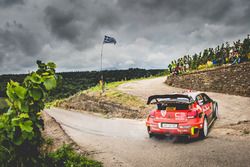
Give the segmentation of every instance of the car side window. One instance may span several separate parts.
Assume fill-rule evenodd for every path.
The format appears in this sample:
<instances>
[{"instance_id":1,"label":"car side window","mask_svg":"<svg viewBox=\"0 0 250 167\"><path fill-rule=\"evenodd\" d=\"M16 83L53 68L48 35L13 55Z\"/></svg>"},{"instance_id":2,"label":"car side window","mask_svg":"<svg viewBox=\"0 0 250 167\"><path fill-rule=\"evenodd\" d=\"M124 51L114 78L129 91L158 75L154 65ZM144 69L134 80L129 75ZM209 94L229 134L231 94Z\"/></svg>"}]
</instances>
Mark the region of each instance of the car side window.
<instances>
[{"instance_id":1,"label":"car side window","mask_svg":"<svg viewBox=\"0 0 250 167\"><path fill-rule=\"evenodd\" d=\"M196 98L196 100L199 105L203 105L204 103L204 101L202 95L198 95Z\"/></svg>"},{"instance_id":2,"label":"car side window","mask_svg":"<svg viewBox=\"0 0 250 167\"><path fill-rule=\"evenodd\" d=\"M209 97L205 94L202 94L204 100L204 104L209 103L211 101Z\"/></svg>"}]
</instances>

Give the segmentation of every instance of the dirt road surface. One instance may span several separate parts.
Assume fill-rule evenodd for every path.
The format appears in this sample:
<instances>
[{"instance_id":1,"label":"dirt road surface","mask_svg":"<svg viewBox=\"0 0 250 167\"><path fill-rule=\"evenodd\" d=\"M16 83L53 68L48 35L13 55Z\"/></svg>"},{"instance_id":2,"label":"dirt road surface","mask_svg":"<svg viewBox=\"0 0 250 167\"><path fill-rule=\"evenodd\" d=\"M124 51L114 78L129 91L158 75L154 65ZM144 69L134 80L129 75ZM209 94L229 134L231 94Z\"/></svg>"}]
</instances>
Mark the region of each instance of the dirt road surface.
<instances>
[{"instance_id":1,"label":"dirt road surface","mask_svg":"<svg viewBox=\"0 0 250 167\"><path fill-rule=\"evenodd\" d=\"M155 138L149 139L146 131L145 122L142 120L116 119L108 119L86 113L81 113L55 108L50 109L45 111L59 122L68 135L79 145L89 151L93 152L93 158L104 162L104 166L147 166L151 167L158 166L215 166L250 166L250 135L246 133L249 129L250 111L249 105L250 99L245 97L227 95L216 93L207 93L219 103L220 118L215 123L210 132L208 137L204 140L195 140L188 142L184 140L174 141L170 138ZM172 92L184 91L183 90L167 86L163 83L165 78L158 78L154 79L137 81L121 85L118 89L131 94L139 96L145 99L150 95L155 94L162 94ZM238 121L245 121L244 123L237 124Z\"/></svg>"}]
</instances>

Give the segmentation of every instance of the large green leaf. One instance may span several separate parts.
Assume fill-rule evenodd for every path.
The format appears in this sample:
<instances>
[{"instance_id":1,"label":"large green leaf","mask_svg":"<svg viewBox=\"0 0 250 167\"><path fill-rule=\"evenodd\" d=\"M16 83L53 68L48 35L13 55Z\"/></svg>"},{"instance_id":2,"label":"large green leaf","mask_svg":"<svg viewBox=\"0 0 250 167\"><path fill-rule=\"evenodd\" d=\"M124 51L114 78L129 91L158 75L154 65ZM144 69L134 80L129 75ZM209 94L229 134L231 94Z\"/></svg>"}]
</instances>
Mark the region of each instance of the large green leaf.
<instances>
[{"instance_id":1,"label":"large green leaf","mask_svg":"<svg viewBox=\"0 0 250 167\"><path fill-rule=\"evenodd\" d=\"M29 105L25 103L27 102L18 100L17 103L18 109L23 112L27 112L26 113L29 111Z\"/></svg>"},{"instance_id":2,"label":"large green leaf","mask_svg":"<svg viewBox=\"0 0 250 167\"><path fill-rule=\"evenodd\" d=\"M42 90L40 88L37 88L33 89L29 91L29 95L36 101L40 100L42 98L43 94Z\"/></svg>"},{"instance_id":3,"label":"large green leaf","mask_svg":"<svg viewBox=\"0 0 250 167\"><path fill-rule=\"evenodd\" d=\"M45 78L44 81L44 85L46 89L46 90L50 90L56 87L56 81L55 77L48 77L50 78Z\"/></svg>"},{"instance_id":4,"label":"large green leaf","mask_svg":"<svg viewBox=\"0 0 250 167\"><path fill-rule=\"evenodd\" d=\"M20 127L22 131L31 132L32 132L33 128L32 125L32 121L28 120L29 121L25 121L25 122L20 124Z\"/></svg>"},{"instance_id":5,"label":"large green leaf","mask_svg":"<svg viewBox=\"0 0 250 167\"><path fill-rule=\"evenodd\" d=\"M18 97L23 100L24 98L25 100L25 97L27 93L27 92L26 88L25 88L21 86L16 86L14 89L15 92Z\"/></svg>"},{"instance_id":6,"label":"large green leaf","mask_svg":"<svg viewBox=\"0 0 250 167\"><path fill-rule=\"evenodd\" d=\"M7 89L6 93L10 100L10 101L14 101L15 100L15 96L14 89L12 86L11 82L7 84Z\"/></svg>"},{"instance_id":7,"label":"large green leaf","mask_svg":"<svg viewBox=\"0 0 250 167\"><path fill-rule=\"evenodd\" d=\"M48 66L53 69L56 68L56 64L52 62L48 62L47 65Z\"/></svg>"},{"instance_id":8,"label":"large green leaf","mask_svg":"<svg viewBox=\"0 0 250 167\"><path fill-rule=\"evenodd\" d=\"M34 83L39 84L43 81L42 80L41 76L34 72L33 72L30 77L30 80Z\"/></svg>"},{"instance_id":9,"label":"large green leaf","mask_svg":"<svg viewBox=\"0 0 250 167\"><path fill-rule=\"evenodd\" d=\"M18 116L21 118L29 118L29 115L26 113L22 113Z\"/></svg>"},{"instance_id":10,"label":"large green leaf","mask_svg":"<svg viewBox=\"0 0 250 167\"><path fill-rule=\"evenodd\" d=\"M13 140L14 144L19 145L21 145L23 143L23 139L22 136L18 136L20 137L15 137Z\"/></svg>"},{"instance_id":11,"label":"large green leaf","mask_svg":"<svg viewBox=\"0 0 250 167\"><path fill-rule=\"evenodd\" d=\"M20 118L16 117L18 118L13 118L11 121L12 125L15 126L19 126L20 120Z\"/></svg>"}]
</instances>

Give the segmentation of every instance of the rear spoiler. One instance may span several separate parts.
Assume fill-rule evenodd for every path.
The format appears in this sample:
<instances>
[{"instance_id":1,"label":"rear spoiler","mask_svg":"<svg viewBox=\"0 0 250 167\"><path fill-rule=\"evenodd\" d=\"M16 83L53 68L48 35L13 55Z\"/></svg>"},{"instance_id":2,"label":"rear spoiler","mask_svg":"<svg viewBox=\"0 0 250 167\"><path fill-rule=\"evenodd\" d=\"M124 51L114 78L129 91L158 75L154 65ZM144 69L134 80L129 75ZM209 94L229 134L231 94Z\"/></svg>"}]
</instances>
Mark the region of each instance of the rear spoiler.
<instances>
[{"instance_id":1,"label":"rear spoiler","mask_svg":"<svg viewBox=\"0 0 250 167\"><path fill-rule=\"evenodd\" d=\"M148 103L148 105L151 104L152 100L154 100L159 101L156 99L161 98L185 98L189 99L189 102L191 102L191 97L187 96L189 95L177 94L168 94L164 95L155 95L148 97L147 105Z\"/></svg>"}]
</instances>

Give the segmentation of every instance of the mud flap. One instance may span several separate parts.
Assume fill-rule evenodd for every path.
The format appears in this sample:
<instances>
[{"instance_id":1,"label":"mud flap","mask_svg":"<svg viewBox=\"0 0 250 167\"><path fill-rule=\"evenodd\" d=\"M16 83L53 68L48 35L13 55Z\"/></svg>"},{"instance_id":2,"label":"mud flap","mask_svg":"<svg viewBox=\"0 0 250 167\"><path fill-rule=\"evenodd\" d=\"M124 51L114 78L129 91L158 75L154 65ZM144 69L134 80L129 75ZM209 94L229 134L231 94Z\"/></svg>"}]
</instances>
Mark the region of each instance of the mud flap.
<instances>
[{"instance_id":1,"label":"mud flap","mask_svg":"<svg viewBox=\"0 0 250 167\"><path fill-rule=\"evenodd\" d=\"M197 130L195 130L199 128L197 127L191 127L191 135L195 135L196 132L197 134Z\"/></svg>"}]
</instances>

